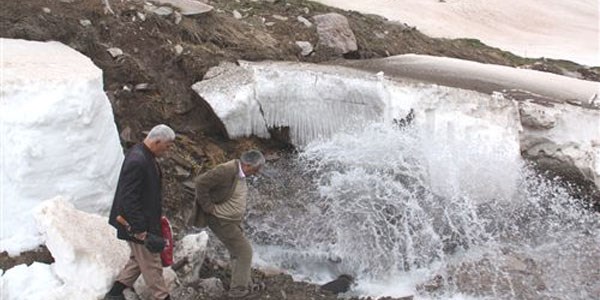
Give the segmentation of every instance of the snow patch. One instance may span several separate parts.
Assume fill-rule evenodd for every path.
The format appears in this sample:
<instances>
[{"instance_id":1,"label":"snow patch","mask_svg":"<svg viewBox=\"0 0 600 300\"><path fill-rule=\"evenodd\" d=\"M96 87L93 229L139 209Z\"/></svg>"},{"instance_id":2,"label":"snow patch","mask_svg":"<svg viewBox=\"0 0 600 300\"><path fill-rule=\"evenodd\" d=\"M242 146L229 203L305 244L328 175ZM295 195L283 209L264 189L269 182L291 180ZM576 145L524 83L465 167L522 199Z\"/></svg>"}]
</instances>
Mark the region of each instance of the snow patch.
<instances>
[{"instance_id":1,"label":"snow patch","mask_svg":"<svg viewBox=\"0 0 600 300\"><path fill-rule=\"evenodd\" d=\"M115 189L123 156L110 104L103 90L102 72L91 60L80 53L58 42L38 42L0 38L2 72L0 122L1 151L0 178L2 184L1 195L0 251L8 251L11 256L33 248L44 242L35 227L31 210L42 201L58 195L68 195L77 208L90 212L104 213L108 211Z\"/></svg>"},{"instance_id":2,"label":"snow patch","mask_svg":"<svg viewBox=\"0 0 600 300\"><path fill-rule=\"evenodd\" d=\"M429 36L448 38L476 38L489 45L503 49L524 57L543 57L572 60L579 63L594 66L600 65L599 13L598 0L524 0L443 0L380 0L374 1L316 0L324 4L365 13L381 15L393 21L406 22Z\"/></svg>"},{"instance_id":3,"label":"snow patch","mask_svg":"<svg viewBox=\"0 0 600 300\"><path fill-rule=\"evenodd\" d=\"M6 271L2 276L0 280L0 299L13 300L36 300L59 299L60 289L64 283L54 274L52 265L35 262L29 266L24 264L18 265Z\"/></svg>"},{"instance_id":4,"label":"snow patch","mask_svg":"<svg viewBox=\"0 0 600 300\"><path fill-rule=\"evenodd\" d=\"M41 203L36 209L35 218L40 230L44 235L47 247L56 261L53 265L55 274L65 283L65 289L80 292L88 296L84 299L95 299L102 296L110 288L116 277L129 258L129 248L126 243L117 239L115 229L108 224L107 218L77 210L73 205L60 196Z\"/></svg>"}]
</instances>

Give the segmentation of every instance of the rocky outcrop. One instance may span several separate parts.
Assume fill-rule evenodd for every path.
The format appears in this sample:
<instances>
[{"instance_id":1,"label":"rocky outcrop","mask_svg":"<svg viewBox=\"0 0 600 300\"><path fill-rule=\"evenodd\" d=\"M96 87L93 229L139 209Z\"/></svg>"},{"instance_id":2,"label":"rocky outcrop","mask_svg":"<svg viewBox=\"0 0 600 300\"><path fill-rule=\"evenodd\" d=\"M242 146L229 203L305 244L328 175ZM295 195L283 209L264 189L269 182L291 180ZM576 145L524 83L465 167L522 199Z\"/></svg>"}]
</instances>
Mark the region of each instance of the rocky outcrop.
<instances>
[{"instance_id":1,"label":"rocky outcrop","mask_svg":"<svg viewBox=\"0 0 600 300\"><path fill-rule=\"evenodd\" d=\"M600 110L583 108L566 103L542 104L531 101L524 101L519 103L519 108L523 130L520 136L521 143L521 149L523 156L537 162L544 169L551 170L555 173L576 180L589 181L600 189Z\"/></svg>"},{"instance_id":2,"label":"rocky outcrop","mask_svg":"<svg viewBox=\"0 0 600 300\"><path fill-rule=\"evenodd\" d=\"M344 54L358 50L356 39L350 27L347 18L337 13L329 13L327 14L317 15L313 17L319 37L319 44L333 49L340 54Z\"/></svg>"}]
</instances>

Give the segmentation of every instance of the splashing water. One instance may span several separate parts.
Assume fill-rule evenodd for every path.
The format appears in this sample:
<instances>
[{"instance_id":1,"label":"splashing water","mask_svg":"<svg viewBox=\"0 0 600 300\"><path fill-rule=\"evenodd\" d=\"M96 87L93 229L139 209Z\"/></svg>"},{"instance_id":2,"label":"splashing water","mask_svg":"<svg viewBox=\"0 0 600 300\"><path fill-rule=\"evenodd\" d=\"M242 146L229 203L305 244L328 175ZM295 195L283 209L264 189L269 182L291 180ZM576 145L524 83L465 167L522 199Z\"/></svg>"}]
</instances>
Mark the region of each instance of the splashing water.
<instances>
[{"instance_id":1,"label":"splashing water","mask_svg":"<svg viewBox=\"0 0 600 300\"><path fill-rule=\"evenodd\" d=\"M277 165L282 182L257 182L252 192L248 225L260 262L279 265L299 278L323 283L343 273L350 274L358 279L353 294L376 296L397 296L415 295L417 299L467 299L549 299L555 297L570 299L595 299L600 293L600 217L584 207L580 200L572 196L563 183L540 176L520 159L515 138L489 134L501 129L469 126L467 131L457 127L440 133L425 126L396 126L374 124L357 131L336 134L331 139L312 142L296 157L280 160Z\"/></svg>"}]
</instances>

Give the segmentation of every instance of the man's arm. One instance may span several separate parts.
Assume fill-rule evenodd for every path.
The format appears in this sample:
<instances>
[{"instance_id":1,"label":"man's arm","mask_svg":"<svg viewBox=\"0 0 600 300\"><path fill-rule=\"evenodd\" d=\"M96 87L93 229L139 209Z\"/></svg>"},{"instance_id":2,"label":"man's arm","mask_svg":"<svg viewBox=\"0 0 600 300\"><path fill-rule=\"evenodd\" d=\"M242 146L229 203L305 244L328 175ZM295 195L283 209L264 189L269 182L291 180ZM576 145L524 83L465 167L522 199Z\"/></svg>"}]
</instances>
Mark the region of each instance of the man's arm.
<instances>
[{"instance_id":1,"label":"man's arm","mask_svg":"<svg viewBox=\"0 0 600 300\"><path fill-rule=\"evenodd\" d=\"M221 164L214 169L209 171L208 171L203 174L198 176L195 180L196 194L196 200L204 212L210 214L214 214L215 205L210 198L209 193L210 190L219 184L221 184L224 179L225 168Z\"/></svg>"},{"instance_id":2,"label":"man's arm","mask_svg":"<svg viewBox=\"0 0 600 300\"><path fill-rule=\"evenodd\" d=\"M144 168L142 163L137 161L131 161L131 162L123 166L122 185L121 200L124 216L131 227L132 233L141 233L147 231L147 224L143 212L143 205L141 197L143 185Z\"/></svg>"}]
</instances>

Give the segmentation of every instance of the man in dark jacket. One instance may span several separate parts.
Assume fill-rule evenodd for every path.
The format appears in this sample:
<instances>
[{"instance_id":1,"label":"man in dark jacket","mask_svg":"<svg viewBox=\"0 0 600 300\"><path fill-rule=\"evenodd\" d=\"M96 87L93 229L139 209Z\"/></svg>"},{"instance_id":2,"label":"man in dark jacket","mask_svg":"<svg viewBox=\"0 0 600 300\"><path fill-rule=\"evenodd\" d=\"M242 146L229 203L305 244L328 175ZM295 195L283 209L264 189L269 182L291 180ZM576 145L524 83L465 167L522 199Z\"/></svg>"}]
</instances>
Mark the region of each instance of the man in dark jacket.
<instances>
[{"instance_id":1,"label":"man in dark jacket","mask_svg":"<svg viewBox=\"0 0 600 300\"><path fill-rule=\"evenodd\" d=\"M232 271L230 289L227 295L234 298L240 298L248 295L251 291L261 289L261 285L253 285L250 278L251 272L252 248L242 229L241 223L245 214L247 194L246 177L260 172L266 162L262 153L256 150L251 150L242 154L241 158L224 163L209 171L199 176L195 180L197 208L195 219L195 225L201 227L208 226L225 246L230 254Z\"/></svg>"},{"instance_id":2,"label":"man in dark jacket","mask_svg":"<svg viewBox=\"0 0 600 300\"><path fill-rule=\"evenodd\" d=\"M170 299L168 290L162 275L162 267L159 248L149 241L162 241L161 220L162 213L161 172L158 164L155 158L160 156L169 150L175 139L175 132L166 125L161 124L153 127L143 142L135 145L127 152L122 166L114 199L109 218L109 223L117 229L117 238L126 240L131 250L130 259L117 277L116 281L106 296L106 300L124 300L123 291L126 287L132 287L137 278L141 274L152 293L152 297L157 300Z\"/></svg>"}]
</instances>

